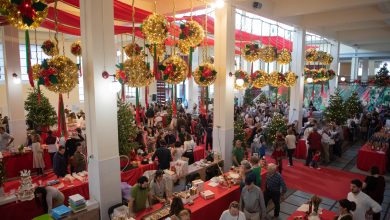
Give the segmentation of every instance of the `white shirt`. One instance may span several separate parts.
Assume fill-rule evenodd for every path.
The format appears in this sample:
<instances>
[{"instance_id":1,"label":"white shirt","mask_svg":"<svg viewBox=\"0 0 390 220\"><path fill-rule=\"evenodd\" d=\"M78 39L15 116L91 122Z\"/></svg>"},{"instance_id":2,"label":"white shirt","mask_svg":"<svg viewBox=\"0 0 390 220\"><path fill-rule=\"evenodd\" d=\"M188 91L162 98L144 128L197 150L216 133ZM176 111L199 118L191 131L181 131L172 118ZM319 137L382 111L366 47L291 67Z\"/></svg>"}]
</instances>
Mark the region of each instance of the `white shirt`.
<instances>
[{"instance_id":1,"label":"white shirt","mask_svg":"<svg viewBox=\"0 0 390 220\"><path fill-rule=\"evenodd\" d=\"M218 220L246 220L244 213L241 211L239 211L239 215L237 216L232 216L229 211L230 210L225 210L220 217L220 219Z\"/></svg>"},{"instance_id":2,"label":"white shirt","mask_svg":"<svg viewBox=\"0 0 390 220\"><path fill-rule=\"evenodd\" d=\"M379 204L366 194L360 191L357 195L351 192L349 192L347 198L350 201L352 201L356 203L356 210L352 212L351 210L351 212L353 215L353 219L356 220L365 220L365 214L370 208L374 211L373 212L377 213L382 211L382 207Z\"/></svg>"},{"instance_id":3,"label":"white shirt","mask_svg":"<svg viewBox=\"0 0 390 220\"><path fill-rule=\"evenodd\" d=\"M196 145L194 141L192 140L188 141L184 141L184 152L190 150L194 150L194 148Z\"/></svg>"},{"instance_id":4,"label":"white shirt","mask_svg":"<svg viewBox=\"0 0 390 220\"><path fill-rule=\"evenodd\" d=\"M296 147L296 136L294 135L287 135L285 138L286 144L288 149L295 149Z\"/></svg>"}]
</instances>

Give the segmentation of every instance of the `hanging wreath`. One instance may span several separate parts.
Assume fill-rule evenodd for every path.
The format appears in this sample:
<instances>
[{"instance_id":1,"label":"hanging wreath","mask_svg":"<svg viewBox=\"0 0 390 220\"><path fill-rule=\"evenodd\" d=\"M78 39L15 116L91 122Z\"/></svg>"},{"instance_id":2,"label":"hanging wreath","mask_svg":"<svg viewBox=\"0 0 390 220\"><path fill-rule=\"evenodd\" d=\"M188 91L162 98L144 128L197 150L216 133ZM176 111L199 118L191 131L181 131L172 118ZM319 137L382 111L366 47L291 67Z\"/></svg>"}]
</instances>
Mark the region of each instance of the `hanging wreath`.
<instances>
[{"instance_id":1,"label":"hanging wreath","mask_svg":"<svg viewBox=\"0 0 390 220\"><path fill-rule=\"evenodd\" d=\"M328 69L327 72L328 80L332 80L336 75L335 71L331 69Z\"/></svg>"},{"instance_id":2,"label":"hanging wreath","mask_svg":"<svg viewBox=\"0 0 390 220\"><path fill-rule=\"evenodd\" d=\"M313 48L310 48L306 50L305 53L305 57L307 62L314 62L318 61L318 54L317 50Z\"/></svg>"},{"instance_id":3,"label":"hanging wreath","mask_svg":"<svg viewBox=\"0 0 390 220\"><path fill-rule=\"evenodd\" d=\"M161 61L164 57L165 52L166 48L165 44L145 44L145 47L148 48L150 54L153 56L154 52L154 48L155 46L153 45L156 45L156 54L158 58L160 58Z\"/></svg>"},{"instance_id":4,"label":"hanging wreath","mask_svg":"<svg viewBox=\"0 0 390 220\"><path fill-rule=\"evenodd\" d=\"M76 64L72 60L67 57L63 56L55 56L50 59L46 59L42 62L40 71L39 72L39 77L38 84L43 85L49 90L58 93L67 93L71 91L78 83L78 69Z\"/></svg>"},{"instance_id":5,"label":"hanging wreath","mask_svg":"<svg viewBox=\"0 0 390 220\"><path fill-rule=\"evenodd\" d=\"M290 72L285 73L285 80L284 85L287 87L291 87L295 85L298 77L294 72L288 71Z\"/></svg>"},{"instance_id":6,"label":"hanging wreath","mask_svg":"<svg viewBox=\"0 0 390 220\"><path fill-rule=\"evenodd\" d=\"M235 78L234 88L238 90L242 90L248 87L251 81L250 82L250 77L245 71L241 70L236 70L234 74Z\"/></svg>"},{"instance_id":7,"label":"hanging wreath","mask_svg":"<svg viewBox=\"0 0 390 220\"><path fill-rule=\"evenodd\" d=\"M127 84L131 87L141 87L149 85L152 81L154 77L150 69L150 67L149 63L145 62L145 58L142 54L138 56L134 56L129 59L126 60L123 65L123 69L127 78Z\"/></svg>"},{"instance_id":8,"label":"hanging wreath","mask_svg":"<svg viewBox=\"0 0 390 220\"><path fill-rule=\"evenodd\" d=\"M261 52L262 52L260 47L259 44L251 43L250 44L246 44L244 49L243 50L242 54L245 60L249 62L253 62L260 59L262 54Z\"/></svg>"},{"instance_id":9,"label":"hanging wreath","mask_svg":"<svg viewBox=\"0 0 390 220\"><path fill-rule=\"evenodd\" d=\"M215 69L214 65L210 63L204 63L197 67L193 74L195 82L200 86L206 87L214 83L217 77L217 72Z\"/></svg>"},{"instance_id":10,"label":"hanging wreath","mask_svg":"<svg viewBox=\"0 0 390 220\"><path fill-rule=\"evenodd\" d=\"M284 74L282 73L277 71L273 71L270 75L269 79L269 83L271 86L278 87L285 85L286 79L284 78L286 78Z\"/></svg>"},{"instance_id":11,"label":"hanging wreath","mask_svg":"<svg viewBox=\"0 0 390 220\"><path fill-rule=\"evenodd\" d=\"M80 41L76 41L72 43L71 46L71 53L75 56L81 56L82 52L81 43Z\"/></svg>"},{"instance_id":12,"label":"hanging wreath","mask_svg":"<svg viewBox=\"0 0 390 220\"><path fill-rule=\"evenodd\" d=\"M288 64L292 61L291 54L289 50L285 48L282 49L282 50L278 52L277 58L277 62L281 64Z\"/></svg>"},{"instance_id":13,"label":"hanging wreath","mask_svg":"<svg viewBox=\"0 0 390 220\"><path fill-rule=\"evenodd\" d=\"M328 53L323 51L319 51L317 52L318 60L317 58L318 62L319 62L326 65L331 64L333 60L333 56L332 56Z\"/></svg>"},{"instance_id":14,"label":"hanging wreath","mask_svg":"<svg viewBox=\"0 0 390 220\"><path fill-rule=\"evenodd\" d=\"M187 55L190 53L191 49L191 48L186 41L182 40L179 40L177 44L177 46L182 54Z\"/></svg>"},{"instance_id":15,"label":"hanging wreath","mask_svg":"<svg viewBox=\"0 0 390 220\"><path fill-rule=\"evenodd\" d=\"M124 48L124 51L127 56L129 57L136 56L140 55L142 51L142 46L141 48L138 44L134 43L129 43L131 44L127 44Z\"/></svg>"},{"instance_id":16,"label":"hanging wreath","mask_svg":"<svg viewBox=\"0 0 390 220\"><path fill-rule=\"evenodd\" d=\"M252 83L252 85L256 88L261 88L267 85L268 84L269 76L265 71L261 70L256 70L258 71L253 72L250 76Z\"/></svg>"},{"instance_id":17,"label":"hanging wreath","mask_svg":"<svg viewBox=\"0 0 390 220\"><path fill-rule=\"evenodd\" d=\"M22 30L30 29L34 29L38 28L45 19L48 13L48 8L45 0L2 0L0 4L1 10L2 15L6 16L7 19L10 24L19 29L24 29Z\"/></svg>"},{"instance_id":18,"label":"hanging wreath","mask_svg":"<svg viewBox=\"0 0 390 220\"><path fill-rule=\"evenodd\" d=\"M58 50L55 43L51 40L45 40L41 46L42 51L47 55L50 56L54 56L58 54Z\"/></svg>"},{"instance_id":19,"label":"hanging wreath","mask_svg":"<svg viewBox=\"0 0 390 220\"><path fill-rule=\"evenodd\" d=\"M168 23L165 17L164 16L159 14L154 13L150 15L143 21L141 28L142 33L143 33L146 38L147 41L152 44L163 44L167 38L168 36Z\"/></svg>"},{"instance_id":20,"label":"hanging wreath","mask_svg":"<svg viewBox=\"0 0 390 220\"><path fill-rule=\"evenodd\" d=\"M188 67L186 62L180 57L176 55L173 55L164 60L162 64L158 66L160 67L159 68L162 72L162 77L164 81L170 84L177 84L181 82L185 79L188 72Z\"/></svg>"},{"instance_id":21,"label":"hanging wreath","mask_svg":"<svg viewBox=\"0 0 390 220\"><path fill-rule=\"evenodd\" d=\"M179 48L183 54L188 54L189 52L189 48L198 46L204 39L205 36L204 31L202 27L198 22L194 21L188 21L185 23L180 25L180 29L181 31L179 37L179 44L182 49Z\"/></svg>"},{"instance_id":22,"label":"hanging wreath","mask_svg":"<svg viewBox=\"0 0 390 220\"><path fill-rule=\"evenodd\" d=\"M265 62L267 63L275 61L277 57L277 48L271 45L266 45L261 51L261 59Z\"/></svg>"}]
</instances>

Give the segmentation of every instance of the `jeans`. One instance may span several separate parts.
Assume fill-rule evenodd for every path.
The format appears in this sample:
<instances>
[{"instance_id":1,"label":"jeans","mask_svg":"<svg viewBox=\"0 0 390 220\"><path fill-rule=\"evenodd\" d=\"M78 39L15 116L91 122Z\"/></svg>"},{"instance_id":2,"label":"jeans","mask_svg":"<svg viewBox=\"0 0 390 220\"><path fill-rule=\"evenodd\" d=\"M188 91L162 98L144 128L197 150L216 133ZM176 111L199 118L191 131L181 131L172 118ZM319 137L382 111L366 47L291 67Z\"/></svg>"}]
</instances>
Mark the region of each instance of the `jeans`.
<instances>
[{"instance_id":1,"label":"jeans","mask_svg":"<svg viewBox=\"0 0 390 220\"><path fill-rule=\"evenodd\" d=\"M313 153L316 151L314 149L310 149L309 147L308 151L305 165L308 166L309 166L310 162L312 161L313 155Z\"/></svg>"},{"instance_id":2,"label":"jeans","mask_svg":"<svg viewBox=\"0 0 390 220\"><path fill-rule=\"evenodd\" d=\"M280 208L280 199L281 193L278 191L272 192L268 190L266 190L264 194L265 205L267 206L270 199L271 200L272 200L275 206L274 212L274 216L276 217L279 216Z\"/></svg>"},{"instance_id":3,"label":"jeans","mask_svg":"<svg viewBox=\"0 0 390 220\"><path fill-rule=\"evenodd\" d=\"M287 149L287 152L289 161L289 165L291 165L292 167L293 163L292 156L293 156L295 149Z\"/></svg>"}]
</instances>

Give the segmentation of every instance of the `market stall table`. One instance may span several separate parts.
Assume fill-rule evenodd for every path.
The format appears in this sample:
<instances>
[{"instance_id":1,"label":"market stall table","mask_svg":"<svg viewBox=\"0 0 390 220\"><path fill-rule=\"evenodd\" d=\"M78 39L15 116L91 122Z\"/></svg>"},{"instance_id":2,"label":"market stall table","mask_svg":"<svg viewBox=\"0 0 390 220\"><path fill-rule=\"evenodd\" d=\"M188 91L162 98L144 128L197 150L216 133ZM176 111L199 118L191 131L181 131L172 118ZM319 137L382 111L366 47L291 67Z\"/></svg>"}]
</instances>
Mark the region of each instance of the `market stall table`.
<instances>
[{"instance_id":1,"label":"market stall table","mask_svg":"<svg viewBox=\"0 0 390 220\"><path fill-rule=\"evenodd\" d=\"M195 162L205 158L205 145L198 145L200 146L196 146L194 150L194 160Z\"/></svg>"},{"instance_id":2,"label":"market stall table","mask_svg":"<svg viewBox=\"0 0 390 220\"><path fill-rule=\"evenodd\" d=\"M12 178L20 176L20 171L25 170L29 170L34 171L33 166L33 155L32 151L27 151L27 152L19 154L11 154L11 152L2 152L4 164L6 169L6 178ZM52 167L50 156L47 150L45 148L44 152L45 170L53 168Z\"/></svg>"},{"instance_id":3,"label":"market stall table","mask_svg":"<svg viewBox=\"0 0 390 220\"><path fill-rule=\"evenodd\" d=\"M337 214L334 212L324 209L322 209L322 214L320 214L320 219L323 220L333 220L334 218ZM290 215L288 219L289 220L301 219L299 216L303 216L302 217L303 220L306 212L300 211L296 211Z\"/></svg>"},{"instance_id":4,"label":"market stall table","mask_svg":"<svg viewBox=\"0 0 390 220\"><path fill-rule=\"evenodd\" d=\"M136 168L121 172L121 181L123 182L127 182L128 184L133 185L136 183L137 183L138 178L142 176L143 175L145 171L152 170L157 170L157 165L156 163L152 163L150 164L144 164L146 165L141 164Z\"/></svg>"},{"instance_id":5,"label":"market stall table","mask_svg":"<svg viewBox=\"0 0 390 220\"><path fill-rule=\"evenodd\" d=\"M361 148L358 153L357 164L357 168L361 170L368 171L372 168L370 167L377 166L379 169L381 174L387 173L386 172L387 165L388 161L387 154L387 148L386 152L372 150L368 144L364 144Z\"/></svg>"},{"instance_id":6,"label":"market stall table","mask_svg":"<svg viewBox=\"0 0 390 220\"><path fill-rule=\"evenodd\" d=\"M21 202L19 200L18 202L14 200L14 201L0 206L1 220L29 220L35 217L43 214L43 209L38 207L34 200ZM75 194L79 194L86 198L84 199L89 199L89 192L88 181L82 182L76 179L72 182L66 181L60 179L61 184L54 185L54 187L58 187L62 184L64 186L58 189L64 194L65 198L65 203L67 206L68 197ZM10 193L10 191L16 191L20 184L18 179L13 181L7 182L4 185L4 189L6 193ZM38 184L40 180L44 186L48 181L56 179L56 177L52 172L44 177L33 177L33 183ZM0 196L0 200L2 199Z\"/></svg>"},{"instance_id":7,"label":"market stall table","mask_svg":"<svg viewBox=\"0 0 390 220\"><path fill-rule=\"evenodd\" d=\"M295 158L300 159L306 159L307 155L307 153L306 140L302 139L300 139L297 144L296 147L294 154Z\"/></svg>"}]
</instances>

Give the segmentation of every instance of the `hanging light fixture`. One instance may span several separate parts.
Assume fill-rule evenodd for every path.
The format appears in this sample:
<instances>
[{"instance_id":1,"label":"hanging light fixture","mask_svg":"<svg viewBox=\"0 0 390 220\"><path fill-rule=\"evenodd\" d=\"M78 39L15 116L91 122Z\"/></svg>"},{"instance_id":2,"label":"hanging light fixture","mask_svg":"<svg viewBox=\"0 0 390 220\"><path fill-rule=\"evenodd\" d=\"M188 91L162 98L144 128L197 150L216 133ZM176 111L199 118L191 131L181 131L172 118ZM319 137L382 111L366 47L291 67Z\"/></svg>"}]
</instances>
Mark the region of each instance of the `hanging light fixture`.
<instances>
[{"instance_id":1,"label":"hanging light fixture","mask_svg":"<svg viewBox=\"0 0 390 220\"><path fill-rule=\"evenodd\" d=\"M340 79L343 83L346 79L345 77L341 77Z\"/></svg>"},{"instance_id":2,"label":"hanging light fixture","mask_svg":"<svg viewBox=\"0 0 390 220\"><path fill-rule=\"evenodd\" d=\"M307 77L307 83L312 83L313 82L313 78L309 77L308 79Z\"/></svg>"},{"instance_id":3,"label":"hanging light fixture","mask_svg":"<svg viewBox=\"0 0 390 220\"><path fill-rule=\"evenodd\" d=\"M244 80L240 78L236 80L236 84L241 87L242 86L244 85Z\"/></svg>"}]
</instances>

